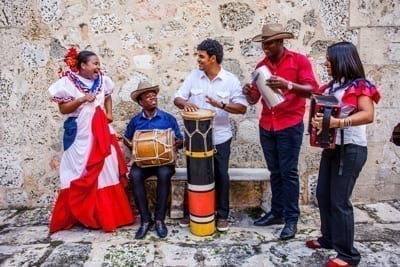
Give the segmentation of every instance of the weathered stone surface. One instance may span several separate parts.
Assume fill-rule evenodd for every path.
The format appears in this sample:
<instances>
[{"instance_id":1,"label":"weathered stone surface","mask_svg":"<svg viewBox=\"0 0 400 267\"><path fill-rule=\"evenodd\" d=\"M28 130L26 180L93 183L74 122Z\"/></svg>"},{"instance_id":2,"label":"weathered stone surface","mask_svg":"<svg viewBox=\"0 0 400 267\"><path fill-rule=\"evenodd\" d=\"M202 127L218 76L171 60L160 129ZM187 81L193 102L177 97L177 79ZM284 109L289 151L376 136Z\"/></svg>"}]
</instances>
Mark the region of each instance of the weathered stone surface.
<instances>
[{"instance_id":1,"label":"weathered stone surface","mask_svg":"<svg viewBox=\"0 0 400 267\"><path fill-rule=\"evenodd\" d=\"M2 266L16 267L23 266L33 266L39 263L41 258L45 255L46 251L50 248L48 244L33 244L33 245L9 246L0 246L0 262Z\"/></svg>"},{"instance_id":2,"label":"weathered stone surface","mask_svg":"<svg viewBox=\"0 0 400 267\"><path fill-rule=\"evenodd\" d=\"M338 0L332 1L328 0L324 0L320 2L320 17L322 24L325 33L328 38L337 38L339 32L345 28L349 20L349 0Z\"/></svg>"},{"instance_id":3,"label":"weathered stone surface","mask_svg":"<svg viewBox=\"0 0 400 267\"><path fill-rule=\"evenodd\" d=\"M53 266L82 266L88 258L88 255L91 249L91 245L82 243L72 243L70 244L61 244L56 247L41 265L42 266L50 267Z\"/></svg>"},{"instance_id":4,"label":"weathered stone surface","mask_svg":"<svg viewBox=\"0 0 400 267\"><path fill-rule=\"evenodd\" d=\"M19 155L14 152L11 148L0 148L0 186L7 188L19 188L23 183L22 170L21 165L18 159Z\"/></svg>"},{"instance_id":5,"label":"weathered stone surface","mask_svg":"<svg viewBox=\"0 0 400 267\"><path fill-rule=\"evenodd\" d=\"M359 0L357 1L350 1L350 9L352 10L349 22L351 27L381 26L387 26L398 25L400 21L400 5L398 1L390 0Z\"/></svg>"},{"instance_id":6,"label":"weathered stone surface","mask_svg":"<svg viewBox=\"0 0 400 267\"><path fill-rule=\"evenodd\" d=\"M128 243L123 245L112 246L108 248L104 257L105 258L104 262L101 266L124 266L128 265L128 266L134 262L137 266L144 266L150 264L154 261L154 253L155 253L153 245L143 245L139 246L133 243L133 244Z\"/></svg>"},{"instance_id":7,"label":"weathered stone surface","mask_svg":"<svg viewBox=\"0 0 400 267\"><path fill-rule=\"evenodd\" d=\"M47 23L51 23L52 22L59 16L60 16L60 0L40 0L38 4L39 9L43 22Z\"/></svg>"},{"instance_id":8,"label":"weathered stone surface","mask_svg":"<svg viewBox=\"0 0 400 267\"><path fill-rule=\"evenodd\" d=\"M40 66L44 66L47 62L47 58L44 51L43 47L41 47L35 44L29 43L25 43L23 46L23 50L22 54L25 68L31 68Z\"/></svg>"},{"instance_id":9,"label":"weathered stone surface","mask_svg":"<svg viewBox=\"0 0 400 267\"><path fill-rule=\"evenodd\" d=\"M14 246L31 244L44 243L48 241L48 229L47 225L43 226L29 226L21 228L10 227L1 230L1 245L5 245L5 244Z\"/></svg>"},{"instance_id":10,"label":"weathered stone surface","mask_svg":"<svg viewBox=\"0 0 400 267\"><path fill-rule=\"evenodd\" d=\"M90 20L90 24L91 28L90 30L96 34L112 33L113 32L122 30L121 25L122 23L117 15L113 14L105 14L98 16L94 17Z\"/></svg>"},{"instance_id":11,"label":"weathered stone surface","mask_svg":"<svg viewBox=\"0 0 400 267\"><path fill-rule=\"evenodd\" d=\"M386 29L379 27L371 27L367 28L362 28L360 31L360 57L368 62L372 62L376 65L394 64L399 63L399 59L397 55L391 51L395 48L395 44L393 44L387 39L391 38L386 34ZM383 39L387 42L382 42Z\"/></svg>"},{"instance_id":12,"label":"weathered stone surface","mask_svg":"<svg viewBox=\"0 0 400 267\"><path fill-rule=\"evenodd\" d=\"M28 2L16 0L17 1L2 1L0 4L0 10L2 11L0 17L0 26L9 27L18 27L25 26L23 25L27 22L26 19L28 18L31 11L32 6Z\"/></svg>"},{"instance_id":13,"label":"weathered stone surface","mask_svg":"<svg viewBox=\"0 0 400 267\"><path fill-rule=\"evenodd\" d=\"M278 239L282 226L257 227L253 225L254 214L250 211L232 209L229 219L231 224L229 232L223 233L217 232L211 236L201 237L190 234L190 228L182 228L177 225L177 221L167 218L168 236L163 239L158 238L155 231L150 231L143 240L135 240L133 237L140 224L123 227L112 233L86 229L79 226L47 236L47 227L29 225L29 218L32 218L32 224L36 224L35 214L47 213L46 209L26 211L21 213L0 211L0 221L9 222L0 227L0 264L6 266L120 266L136 264L140 265L163 266L243 266L247 267L258 266L313 266L317 267L323 265L330 256L335 256L335 251L326 249L314 250L308 248L303 244L306 240L319 237L319 221L317 208L310 206L302 206L296 238L284 242ZM400 224L385 221L388 212L399 212L399 201L381 203L357 204L355 217L362 211L367 219L355 222L355 246L361 253L360 267L379 266L395 266L400 259L399 247ZM9 218L25 217L23 225Z\"/></svg>"},{"instance_id":14,"label":"weathered stone surface","mask_svg":"<svg viewBox=\"0 0 400 267\"><path fill-rule=\"evenodd\" d=\"M385 203L376 203L374 204L369 204L365 206L366 209L370 211L370 213L374 214L375 217L379 219L377 220L382 223L389 223L400 222L400 211L390 205Z\"/></svg>"},{"instance_id":15,"label":"weathered stone surface","mask_svg":"<svg viewBox=\"0 0 400 267\"><path fill-rule=\"evenodd\" d=\"M223 27L227 30L236 31L243 28L247 26L253 22L254 12L248 4L237 2L229 2L231 3L224 4L219 6L220 18Z\"/></svg>"},{"instance_id":16,"label":"weathered stone surface","mask_svg":"<svg viewBox=\"0 0 400 267\"><path fill-rule=\"evenodd\" d=\"M349 1L273 1L269 0L220 2L187 0L179 2L155 0L135 1L119 0L61 1L57 0L23 1L17 0L0 2L0 33L2 37L0 59L0 151L9 151L2 154L1 171L6 169L7 177L0 181L0 207L43 206L51 204L58 186L57 171L48 166L54 156L61 157L62 117L56 104L49 102L47 89L58 77L59 68L64 66L63 59L65 49L73 45L81 49L93 50L99 55L103 69L115 82L113 98L114 126L118 133L123 133L129 118L141 108L130 99L130 94L137 86L140 80L147 80L160 85L159 106L177 116L180 126L182 122L178 109L172 103L174 94L190 71L197 67L196 56L196 47L204 38L215 38L223 44L225 53L224 66L239 76L241 83L249 82L251 72L264 55L260 43L251 42L251 38L259 34L264 23L282 23L286 30L294 32L296 38L284 42L287 47L308 54L320 83L329 81L324 65L326 45L342 40L351 40L358 47L369 79L378 85L382 93L382 100L376 107L375 122L367 127L370 150L369 156L353 195L356 200L397 198L399 187L398 148L389 142L393 127L399 123L395 115L399 112L397 104L400 56L399 4L393 0ZM231 167L266 167L259 144L257 126L260 113L260 105L250 106L245 116L233 116L231 124L234 134L231 158ZM302 188L301 201L312 201L318 162L318 153L303 148L299 161ZM184 157L179 153L177 166L185 166ZM308 137L305 136L303 147L308 147ZM13 178L16 170L21 174L17 180Z\"/></svg>"}]
</instances>

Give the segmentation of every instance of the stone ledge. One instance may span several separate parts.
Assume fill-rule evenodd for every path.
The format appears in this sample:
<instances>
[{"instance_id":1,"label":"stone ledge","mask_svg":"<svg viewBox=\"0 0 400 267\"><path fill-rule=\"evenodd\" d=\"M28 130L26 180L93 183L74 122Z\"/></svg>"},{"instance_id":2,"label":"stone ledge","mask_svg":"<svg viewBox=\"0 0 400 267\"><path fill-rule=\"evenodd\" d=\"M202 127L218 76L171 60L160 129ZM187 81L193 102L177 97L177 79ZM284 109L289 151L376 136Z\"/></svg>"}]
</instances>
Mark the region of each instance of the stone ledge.
<instances>
[{"instance_id":1,"label":"stone ledge","mask_svg":"<svg viewBox=\"0 0 400 267\"><path fill-rule=\"evenodd\" d=\"M259 206L264 202L265 194L264 194L267 190L270 177L269 172L266 168L231 168L228 170L230 178L230 208L239 208ZM172 179L171 194L170 217L173 218L183 218L183 199L187 178L187 172L186 168L176 168L176 173Z\"/></svg>"},{"instance_id":2,"label":"stone ledge","mask_svg":"<svg viewBox=\"0 0 400 267\"><path fill-rule=\"evenodd\" d=\"M230 180L233 181L266 181L270 179L269 171L265 168L230 168L228 172L229 172ZM186 180L187 176L187 173L186 168L176 168L176 172L172 179L179 180Z\"/></svg>"},{"instance_id":3,"label":"stone ledge","mask_svg":"<svg viewBox=\"0 0 400 267\"><path fill-rule=\"evenodd\" d=\"M229 172L231 184L230 189L230 207L235 208L241 208L259 206L264 202L265 194L268 188L269 180L269 171L265 168L230 168ZM176 168L176 172L171 180L170 205L170 218L182 218L183 216L184 197L185 193L187 177L187 172L186 168ZM152 192L148 194L153 203L155 203L155 191L153 188ZM156 177L150 177L148 180L155 188L156 184Z\"/></svg>"}]
</instances>

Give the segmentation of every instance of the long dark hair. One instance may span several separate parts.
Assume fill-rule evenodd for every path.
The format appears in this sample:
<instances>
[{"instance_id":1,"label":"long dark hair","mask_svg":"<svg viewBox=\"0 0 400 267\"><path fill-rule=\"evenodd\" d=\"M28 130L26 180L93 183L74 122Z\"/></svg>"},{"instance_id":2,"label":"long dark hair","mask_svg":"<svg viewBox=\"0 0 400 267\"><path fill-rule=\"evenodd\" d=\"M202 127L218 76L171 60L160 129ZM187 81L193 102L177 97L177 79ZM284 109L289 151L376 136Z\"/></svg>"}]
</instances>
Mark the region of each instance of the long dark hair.
<instances>
[{"instance_id":1,"label":"long dark hair","mask_svg":"<svg viewBox=\"0 0 400 267\"><path fill-rule=\"evenodd\" d=\"M81 64L83 63L87 63L89 59L89 57L94 56L98 56L93 52L85 50L84 50L80 52L79 53L77 57L77 62L76 66L78 70L81 69Z\"/></svg>"},{"instance_id":2,"label":"long dark hair","mask_svg":"<svg viewBox=\"0 0 400 267\"><path fill-rule=\"evenodd\" d=\"M334 83L338 83L342 86L347 84L352 81L356 79L363 78L365 79L365 72L363 66L356 48L352 43L348 42L339 42L332 45L327 48L327 59L331 65L332 77L333 79L330 83L331 86Z\"/></svg>"}]
</instances>

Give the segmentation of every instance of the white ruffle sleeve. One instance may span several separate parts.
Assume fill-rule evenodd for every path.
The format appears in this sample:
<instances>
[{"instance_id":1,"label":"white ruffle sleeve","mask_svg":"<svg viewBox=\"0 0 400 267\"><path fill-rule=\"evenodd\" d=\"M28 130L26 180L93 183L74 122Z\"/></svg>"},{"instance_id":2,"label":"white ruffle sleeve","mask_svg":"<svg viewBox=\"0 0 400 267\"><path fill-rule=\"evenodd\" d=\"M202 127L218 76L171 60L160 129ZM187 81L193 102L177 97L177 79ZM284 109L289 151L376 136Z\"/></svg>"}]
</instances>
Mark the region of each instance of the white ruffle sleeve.
<instances>
[{"instance_id":1,"label":"white ruffle sleeve","mask_svg":"<svg viewBox=\"0 0 400 267\"><path fill-rule=\"evenodd\" d=\"M53 101L57 103L62 103L69 102L75 99L76 95L76 89L72 87L71 83L67 77L62 77L50 86L48 90L52 100Z\"/></svg>"},{"instance_id":2,"label":"white ruffle sleeve","mask_svg":"<svg viewBox=\"0 0 400 267\"><path fill-rule=\"evenodd\" d=\"M106 76L103 77L104 89L105 97L107 97L112 94L114 88L114 84L110 77Z\"/></svg>"}]
</instances>

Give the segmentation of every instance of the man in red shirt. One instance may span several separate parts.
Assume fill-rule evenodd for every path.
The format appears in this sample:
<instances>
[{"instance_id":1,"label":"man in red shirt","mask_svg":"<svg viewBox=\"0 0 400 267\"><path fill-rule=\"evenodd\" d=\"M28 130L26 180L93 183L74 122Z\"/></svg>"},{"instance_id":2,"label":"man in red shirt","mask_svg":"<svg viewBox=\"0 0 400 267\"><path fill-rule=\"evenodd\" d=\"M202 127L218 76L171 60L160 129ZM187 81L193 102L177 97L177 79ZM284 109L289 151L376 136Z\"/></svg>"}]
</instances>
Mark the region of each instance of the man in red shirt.
<instances>
[{"instance_id":1,"label":"man in red shirt","mask_svg":"<svg viewBox=\"0 0 400 267\"><path fill-rule=\"evenodd\" d=\"M257 64L256 69L265 65L271 73L271 77L265 81L266 85L274 91L282 94L284 98L283 102L273 107L269 106L264 98L261 99L263 108L259 123L260 135L260 140L267 165L270 172L271 190L272 190L271 211L253 223L258 226L286 223L280 235L280 239L285 240L293 238L297 231L297 222L300 214L299 203L299 188L298 159L304 131L303 117L305 112L306 97L319 87L315 78L310 61L304 55L291 51L284 47L283 40L294 38L293 34L284 31L281 24L269 24L263 26L262 33L254 37L252 41L262 43L262 48L265 54L265 58ZM257 103L261 97L260 88L254 83L244 85L243 91L250 105Z\"/></svg>"}]
</instances>

